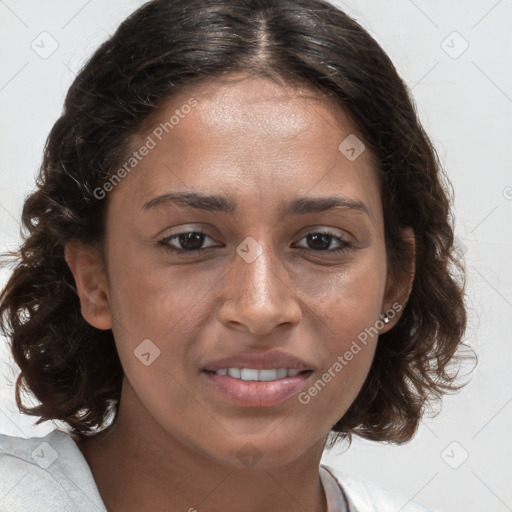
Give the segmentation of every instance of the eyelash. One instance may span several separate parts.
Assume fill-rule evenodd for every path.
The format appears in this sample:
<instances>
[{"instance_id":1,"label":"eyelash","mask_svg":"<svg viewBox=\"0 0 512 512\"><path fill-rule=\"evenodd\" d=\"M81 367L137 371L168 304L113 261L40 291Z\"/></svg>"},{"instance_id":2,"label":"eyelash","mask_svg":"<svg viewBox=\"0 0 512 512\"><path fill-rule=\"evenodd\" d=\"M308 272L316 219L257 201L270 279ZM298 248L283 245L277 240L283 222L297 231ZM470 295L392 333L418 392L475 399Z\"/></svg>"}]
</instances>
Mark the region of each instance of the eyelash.
<instances>
[{"instance_id":1,"label":"eyelash","mask_svg":"<svg viewBox=\"0 0 512 512\"><path fill-rule=\"evenodd\" d=\"M191 231L181 232L162 239L158 241L158 245L168 252L181 254L194 255L198 255L205 252L206 250L215 248L217 247L211 247L200 249L189 250L183 249L177 249L169 245L169 241L177 239L179 236L192 233L196 233L204 236L210 238L208 234L199 230L195 230ZM343 238L340 237L334 233L329 231L311 231L301 238L301 240L312 234L317 234L326 235L331 237L338 241L341 245L340 247L336 249L316 250L303 247L298 247L301 249L318 253L340 254L346 252L352 248L352 244Z\"/></svg>"}]
</instances>

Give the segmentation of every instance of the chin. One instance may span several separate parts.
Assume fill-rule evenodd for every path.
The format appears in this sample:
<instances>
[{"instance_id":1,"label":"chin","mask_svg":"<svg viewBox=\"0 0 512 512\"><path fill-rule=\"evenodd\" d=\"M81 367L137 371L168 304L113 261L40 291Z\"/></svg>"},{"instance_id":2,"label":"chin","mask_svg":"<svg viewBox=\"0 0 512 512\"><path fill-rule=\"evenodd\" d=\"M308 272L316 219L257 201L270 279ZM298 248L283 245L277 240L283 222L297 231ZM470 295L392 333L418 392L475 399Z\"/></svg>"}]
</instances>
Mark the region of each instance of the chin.
<instances>
[{"instance_id":1,"label":"chin","mask_svg":"<svg viewBox=\"0 0 512 512\"><path fill-rule=\"evenodd\" d=\"M231 438L228 442L228 450L226 454L210 454L214 458L216 462L228 467L235 469L260 470L269 470L279 468L292 463L310 449L311 446L301 448L297 443L297 438L289 435L288 444L273 442L266 438L262 437L258 439L252 436L244 442L241 437L237 437L236 442ZM321 455L323 448L323 444L319 454ZM289 443L292 438L293 442Z\"/></svg>"}]
</instances>

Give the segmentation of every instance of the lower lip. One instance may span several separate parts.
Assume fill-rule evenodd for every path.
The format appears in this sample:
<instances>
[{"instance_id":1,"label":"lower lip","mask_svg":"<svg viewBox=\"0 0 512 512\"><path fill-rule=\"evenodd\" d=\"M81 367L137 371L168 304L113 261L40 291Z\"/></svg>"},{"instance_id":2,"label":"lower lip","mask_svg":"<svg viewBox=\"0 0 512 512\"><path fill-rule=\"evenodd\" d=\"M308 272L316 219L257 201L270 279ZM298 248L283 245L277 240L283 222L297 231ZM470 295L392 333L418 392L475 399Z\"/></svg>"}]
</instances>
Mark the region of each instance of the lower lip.
<instances>
[{"instance_id":1,"label":"lower lip","mask_svg":"<svg viewBox=\"0 0 512 512\"><path fill-rule=\"evenodd\" d=\"M202 373L220 396L240 406L251 407L267 407L277 405L292 397L302 389L313 372L302 373L295 376L271 381L246 381L234 378L227 375L220 375L204 371Z\"/></svg>"}]
</instances>

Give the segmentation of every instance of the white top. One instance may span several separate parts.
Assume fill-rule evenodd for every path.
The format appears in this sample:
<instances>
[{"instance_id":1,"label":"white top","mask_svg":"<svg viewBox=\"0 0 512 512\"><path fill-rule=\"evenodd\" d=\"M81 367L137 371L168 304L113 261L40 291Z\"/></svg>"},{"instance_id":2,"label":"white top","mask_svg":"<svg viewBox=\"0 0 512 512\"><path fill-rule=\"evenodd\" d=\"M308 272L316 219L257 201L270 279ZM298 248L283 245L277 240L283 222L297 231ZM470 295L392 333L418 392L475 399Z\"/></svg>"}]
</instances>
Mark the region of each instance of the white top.
<instances>
[{"instance_id":1,"label":"white top","mask_svg":"<svg viewBox=\"0 0 512 512\"><path fill-rule=\"evenodd\" d=\"M63 431L55 430L42 438L20 438L0 434L0 512L107 512L87 462L72 438ZM355 477L346 474L325 465L320 465L319 473L326 496L328 508L328 512L435 512L408 502L405 498L389 493L367 484Z\"/></svg>"}]
</instances>

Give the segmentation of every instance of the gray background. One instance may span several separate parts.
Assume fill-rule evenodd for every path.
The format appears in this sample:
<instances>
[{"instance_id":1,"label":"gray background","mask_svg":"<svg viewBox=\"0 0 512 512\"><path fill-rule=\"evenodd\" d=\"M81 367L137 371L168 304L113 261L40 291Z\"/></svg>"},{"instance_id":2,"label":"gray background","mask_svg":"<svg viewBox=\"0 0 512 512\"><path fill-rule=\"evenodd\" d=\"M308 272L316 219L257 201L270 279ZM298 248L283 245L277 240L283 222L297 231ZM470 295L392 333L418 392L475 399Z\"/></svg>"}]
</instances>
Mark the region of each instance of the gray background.
<instances>
[{"instance_id":1,"label":"gray background","mask_svg":"<svg viewBox=\"0 0 512 512\"><path fill-rule=\"evenodd\" d=\"M355 0L337 4L361 22L385 49L412 90L420 116L437 149L454 186L457 240L467 262L470 307L467 340L478 352L480 362L469 385L460 393L445 399L441 413L434 418L425 418L414 441L400 447L355 440L350 448L337 449L325 454L323 462L397 492L408 499L448 512L512 511L512 444L509 439L512 423L512 385L510 332L512 325L512 246L510 234L512 211L511 137L512 131L512 46L509 41L512 27L512 1L388 0L384 2ZM141 1L57 0L0 0L0 251L17 248L20 238L19 218L24 198L33 188L34 175L40 163L45 138L60 112L63 96L84 60ZM0 432L18 436L43 436L56 426L47 423L34 428L34 418L21 417L14 405L12 384L17 371L4 343L0 343ZM7 270L0 273L0 286L7 282Z\"/></svg>"}]
</instances>

